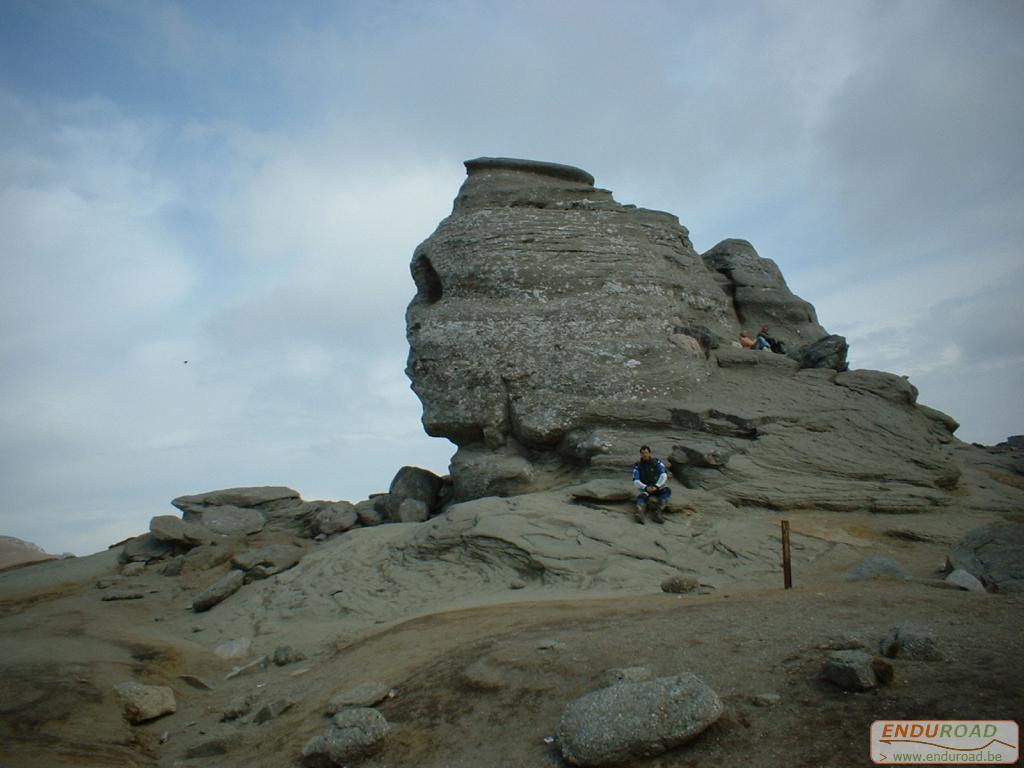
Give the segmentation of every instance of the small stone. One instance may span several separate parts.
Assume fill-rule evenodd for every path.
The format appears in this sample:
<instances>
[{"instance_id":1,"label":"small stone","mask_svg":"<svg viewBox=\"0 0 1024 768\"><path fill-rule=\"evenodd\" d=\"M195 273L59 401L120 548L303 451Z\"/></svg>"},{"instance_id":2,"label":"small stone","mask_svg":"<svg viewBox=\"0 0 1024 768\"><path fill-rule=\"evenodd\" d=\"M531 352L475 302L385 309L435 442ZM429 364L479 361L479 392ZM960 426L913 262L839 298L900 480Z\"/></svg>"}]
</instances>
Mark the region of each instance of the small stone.
<instances>
[{"instance_id":1,"label":"small stone","mask_svg":"<svg viewBox=\"0 0 1024 768\"><path fill-rule=\"evenodd\" d=\"M180 679L192 687L201 690L212 690L214 687L201 678L190 674L182 674L178 676Z\"/></svg>"},{"instance_id":2,"label":"small stone","mask_svg":"<svg viewBox=\"0 0 1024 768\"><path fill-rule=\"evenodd\" d=\"M289 698L281 698L262 706L252 717L251 721L256 724L262 724L276 718L281 714L293 706L296 702Z\"/></svg>"},{"instance_id":3,"label":"small stone","mask_svg":"<svg viewBox=\"0 0 1024 768\"><path fill-rule=\"evenodd\" d=\"M194 745L188 748L186 752L186 757L190 759L219 756L227 754L239 741L238 737L217 737Z\"/></svg>"},{"instance_id":4,"label":"small stone","mask_svg":"<svg viewBox=\"0 0 1024 768\"><path fill-rule=\"evenodd\" d=\"M674 594L680 594L694 591L699 588L699 583L697 579L691 577L679 576L672 576L665 579L661 582L661 588L663 592Z\"/></svg>"},{"instance_id":5,"label":"small stone","mask_svg":"<svg viewBox=\"0 0 1024 768\"><path fill-rule=\"evenodd\" d=\"M962 569L955 569L946 577L945 582L962 589L983 594L987 594L987 590L982 582L972 574Z\"/></svg>"},{"instance_id":6,"label":"small stone","mask_svg":"<svg viewBox=\"0 0 1024 768\"><path fill-rule=\"evenodd\" d=\"M103 595L101 599L103 601L122 601L143 599L146 595L142 592L136 591L120 591Z\"/></svg>"},{"instance_id":7,"label":"small stone","mask_svg":"<svg viewBox=\"0 0 1024 768\"><path fill-rule=\"evenodd\" d=\"M124 716L132 725L148 721L176 711L176 702L172 688L164 686L151 686L133 682L127 682L115 686L115 690L122 703Z\"/></svg>"},{"instance_id":8,"label":"small stone","mask_svg":"<svg viewBox=\"0 0 1024 768\"><path fill-rule=\"evenodd\" d=\"M864 650L841 650L832 652L826 660L822 670L822 676L827 680L846 690L858 691L867 690L876 687L877 683L872 664L872 656Z\"/></svg>"},{"instance_id":9,"label":"small stone","mask_svg":"<svg viewBox=\"0 0 1024 768\"><path fill-rule=\"evenodd\" d=\"M553 639L540 640L536 646L538 650L556 650L565 647L563 642Z\"/></svg>"},{"instance_id":10,"label":"small stone","mask_svg":"<svg viewBox=\"0 0 1024 768\"><path fill-rule=\"evenodd\" d=\"M221 721L229 721L237 719L250 713L255 705L259 698L259 694L251 692L234 697L228 704L221 716Z\"/></svg>"},{"instance_id":11,"label":"small stone","mask_svg":"<svg viewBox=\"0 0 1024 768\"><path fill-rule=\"evenodd\" d=\"M269 656L263 656L241 667L234 669L225 676L225 680L229 680L256 672L261 671L265 671L269 665Z\"/></svg>"},{"instance_id":12,"label":"small stone","mask_svg":"<svg viewBox=\"0 0 1024 768\"><path fill-rule=\"evenodd\" d=\"M252 638L244 637L235 640L227 641L218 645L214 649L214 654L222 659L230 659L241 658L247 655L250 649L252 642ZM193 628L193 631L202 631L202 628Z\"/></svg>"},{"instance_id":13,"label":"small stone","mask_svg":"<svg viewBox=\"0 0 1024 768\"><path fill-rule=\"evenodd\" d=\"M770 707L780 703L782 698L780 694L776 693L762 693L753 696L752 701L755 706L764 707Z\"/></svg>"},{"instance_id":14,"label":"small stone","mask_svg":"<svg viewBox=\"0 0 1024 768\"><path fill-rule=\"evenodd\" d=\"M273 653L272 658L273 663L277 666L283 666L300 661L305 660L306 656L300 652L287 645L283 645L276 648Z\"/></svg>"},{"instance_id":15,"label":"small stone","mask_svg":"<svg viewBox=\"0 0 1024 768\"><path fill-rule=\"evenodd\" d=\"M144 574L146 570L146 564L143 562L130 562L122 566L121 570L121 574L126 577L135 577Z\"/></svg>"},{"instance_id":16,"label":"small stone","mask_svg":"<svg viewBox=\"0 0 1024 768\"><path fill-rule=\"evenodd\" d=\"M517 590L525 588L527 585L525 581L517 578L518 579L513 579L510 583L509 588L513 590Z\"/></svg>"}]
</instances>

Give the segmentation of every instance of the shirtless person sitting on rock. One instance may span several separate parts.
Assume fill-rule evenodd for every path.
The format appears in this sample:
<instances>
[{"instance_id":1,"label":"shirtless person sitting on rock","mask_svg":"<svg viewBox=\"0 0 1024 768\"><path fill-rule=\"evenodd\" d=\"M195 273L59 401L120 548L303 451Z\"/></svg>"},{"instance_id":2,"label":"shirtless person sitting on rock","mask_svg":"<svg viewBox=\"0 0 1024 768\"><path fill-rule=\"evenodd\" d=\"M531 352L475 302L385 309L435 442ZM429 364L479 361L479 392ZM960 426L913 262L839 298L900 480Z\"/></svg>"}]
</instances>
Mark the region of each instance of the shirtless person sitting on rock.
<instances>
[{"instance_id":1,"label":"shirtless person sitting on rock","mask_svg":"<svg viewBox=\"0 0 1024 768\"><path fill-rule=\"evenodd\" d=\"M662 460L652 457L650 446L645 445L640 448L640 460L633 465L632 474L633 483L640 491L635 501L635 508L634 517L638 523L645 524L644 513L650 500L655 502L652 517L654 522L660 524L664 523L663 510L671 495L671 491L667 486L667 472Z\"/></svg>"}]
</instances>

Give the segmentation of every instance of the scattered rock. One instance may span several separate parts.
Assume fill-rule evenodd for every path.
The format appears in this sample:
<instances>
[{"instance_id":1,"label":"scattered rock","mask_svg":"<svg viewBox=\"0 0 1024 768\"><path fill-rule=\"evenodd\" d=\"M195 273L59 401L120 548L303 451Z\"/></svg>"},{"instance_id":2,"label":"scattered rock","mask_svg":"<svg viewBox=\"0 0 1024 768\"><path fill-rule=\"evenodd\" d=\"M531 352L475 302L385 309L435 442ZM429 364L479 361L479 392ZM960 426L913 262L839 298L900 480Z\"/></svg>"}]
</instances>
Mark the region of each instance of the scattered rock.
<instances>
[{"instance_id":1,"label":"scattered rock","mask_svg":"<svg viewBox=\"0 0 1024 768\"><path fill-rule=\"evenodd\" d=\"M755 706L764 707L771 707L781 702L782 698L780 694L772 692L753 695L751 701Z\"/></svg>"},{"instance_id":2,"label":"scattered rock","mask_svg":"<svg viewBox=\"0 0 1024 768\"><path fill-rule=\"evenodd\" d=\"M347 689L334 695L330 700L327 706L327 714L332 715L349 707L369 707L382 701L389 696L390 686L380 682L366 682Z\"/></svg>"},{"instance_id":3,"label":"scattered rock","mask_svg":"<svg viewBox=\"0 0 1024 768\"><path fill-rule=\"evenodd\" d=\"M213 690L214 687L201 678L190 674L182 674L178 676L180 679L192 687L201 690Z\"/></svg>"},{"instance_id":4,"label":"scattered rock","mask_svg":"<svg viewBox=\"0 0 1024 768\"><path fill-rule=\"evenodd\" d=\"M238 719L250 713L259 699L259 694L254 692L250 692L235 697L231 699L221 716L221 721L229 721Z\"/></svg>"},{"instance_id":5,"label":"scattered rock","mask_svg":"<svg viewBox=\"0 0 1024 768\"><path fill-rule=\"evenodd\" d=\"M263 656L241 667L234 668L231 672L226 675L224 679L228 680L258 672L265 671L269 666L270 661L268 656Z\"/></svg>"},{"instance_id":6,"label":"scattered rock","mask_svg":"<svg viewBox=\"0 0 1024 768\"><path fill-rule=\"evenodd\" d=\"M160 574L167 577L176 577L181 574L185 563L185 556L179 555L166 562L159 570Z\"/></svg>"},{"instance_id":7,"label":"scattered rock","mask_svg":"<svg viewBox=\"0 0 1024 768\"><path fill-rule=\"evenodd\" d=\"M666 593L679 594L691 592L696 590L700 587L698 580L692 577L680 576L672 576L665 579L661 582L661 590Z\"/></svg>"},{"instance_id":8,"label":"scattered rock","mask_svg":"<svg viewBox=\"0 0 1024 768\"><path fill-rule=\"evenodd\" d=\"M283 666L300 661L305 660L306 656L302 653L287 645L276 647L272 655L272 661L277 666Z\"/></svg>"},{"instance_id":9,"label":"scattered rock","mask_svg":"<svg viewBox=\"0 0 1024 768\"><path fill-rule=\"evenodd\" d=\"M536 648L539 650L558 650L564 648L564 643L554 639L546 639L538 642Z\"/></svg>"},{"instance_id":10,"label":"scattered rock","mask_svg":"<svg viewBox=\"0 0 1024 768\"><path fill-rule=\"evenodd\" d=\"M281 698L264 705L257 710L250 720L255 724L262 724L276 718L295 704L295 700L288 698Z\"/></svg>"},{"instance_id":11,"label":"scattered rock","mask_svg":"<svg viewBox=\"0 0 1024 768\"><path fill-rule=\"evenodd\" d=\"M512 580L509 585L509 588L513 590L517 590L525 588L527 584L524 580L516 578Z\"/></svg>"},{"instance_id":12,"label":"scattered rock","mask_svg":"<svg viewBox=\"0 0 1024 768\"><path fill-rule=\"evenodd\" d=\"M231 570L195 597L192 606L193 610L197 612L206 611L218 604L238 590L244 584L244 572L237 570Z\"/></svg>"},{"instance_id":13,"label":"scattered rock","mask_svg":"<svg viewBox=\"0 0 1024 768\"><path fill-rule=\"evenodd\" d=\"M874 657L865 650L856 649L852 650L840 650L831 652L824 664L822 671L823 678L846 690L857 691L869 690L876 687L880 683L876 675Z\"/></svg>"},{"instance_id":14,"label":"scattered rock","mask_svg":"<svg viewBox=\"0 0 1024 768\"><path fill-rule=\"evenodd\" d=\"M238 545L234 540L228 539L206 545L200 545L189 551L185 557L184 568L190 571L203 571L211 569L228 561L234 554Z\"/></svg>"},{"instance_id":15,"label":"scattered rock","mask_svg":"<svg viewBox=\"0 0 1024 768\"><path fill-rule=\"evenodd\" d=\"M925 628L906 625L898 625L891 628L888 633L881 641L879 647L881 652L884 656L892 658L898 656L907 659L925 661L937 661L944 660L945 656L940 649L933 633Z\"/></svg>"},{"instance_id":16,"label":"scattered rock","mask_svg":"<svg viewBox=\"0 0 1024 768\"><path fill-rule=\"evenodd\" d=\"M139 576L145 573L146 569L146 564L143 562L129 562L123 566L120 570L121 575L130 578Z\"/></svg>"},{"instance_id":17,"label":"scattered rock","mask_svg":"<svg viewBox=\"0 0 1024 768\"><path fill-rule=\"evenodd\" d=\"M176 711L176 702L172 688L164 686L157 686L145 685L134 682L126 682L115 686L115 691L122 704L124 716L130 723L135 724L146 722Z\"/></svg>"},{"instance_id":18,"label":"scattered rock","mask_svg":"<svg viewBox=\"0 0 1024 768\"><path fill-rule=\"evenodd\" d=\"M176 516L170 515L154 516L150 522L150 532L156 539L173 544L180 544L188 546L194 546L208 542L214 538L213 532L204 527L192 522L187 522Z\"/></svg>"},{"instance_id":19,"label":"scattered rock","mask_svg":"<svg viewBox=\"0 0 1024 768\"><path fill-rule=\"evenodd\" d=\"M958 568L954 570L945 578L945 582L965 590L981 593L988 593L983 583L974 576L966 571Z\"/></svg>"},{"instance_id":20,"label":"scattered rock","mask_svg":"<svg viewBox=\"0 0 1024 768\"><path fill-rule=\"evenodd\" d=\"M649 681L632 683L627 682L590 692L568 704L557 727L557 736L565 759L573 765L592 766L608 765L660 754L692 739L718 719L724 709L716 693L700 678L690 673L678 676L658 678Z\"/></svg>"},{"instance_id":21,"label":"scattered rock","mask_svg":"<svg viewBox=\"0 0 1024 768\"><path fill-rule=\"evenodd\" d=\"M799 362L802 369L811 368L827 368L842 372L848 370L848 364L846 360L849 348L846 339L842 336L832 334L825 337L803 349L800 354Z\"/></svg>"},{"instance_id":22,"label":"scattered rock","mask_svg":"<svg viewBox=\"0 0 1024 768\"><path fill-rule=\"evenodd\" d=\"M145 597L145 593L138 591L120 591L116 592L111 592L102 596L101 601L122 601L143 599Z\"/></svg>"},{"instance_id":23,"label":"scattered rock","mask_svg":"<svg viewBox=\"0 0 1024 768\"><path fill-rule=\"evenodd\" d=\"M378 748L390 730L390 725L379 711L369 708L346 709L334 716L331 727L324 733L315 737L306 744L302 752L303 763L311 768L333 768L344 765L349 761L370 754Z\"/></svg>"},{"instance_id":24,"label":"scattered rock","mask_svg":"<svg viewBox=\"0 0 1024 768\"><path fill-rule=\"evenodd\" d=\"M898 561L892 558L873 555L865 558L851 571L846 576L846 581L855 581L866 580L883 577L902 578L902 571Z\"/></svg>"},{"instance_id":25,"label":"scattered rock","mask_svg":"<svg viewBox=\"0 0 1024 768\"><path fill-rule=\"evenodd\" d=\"M868 643L862 636L854 634L840 634L832 637L823 647L833 650L848 650L865 649L868 647Z\"/></svg>"}]
</instances>

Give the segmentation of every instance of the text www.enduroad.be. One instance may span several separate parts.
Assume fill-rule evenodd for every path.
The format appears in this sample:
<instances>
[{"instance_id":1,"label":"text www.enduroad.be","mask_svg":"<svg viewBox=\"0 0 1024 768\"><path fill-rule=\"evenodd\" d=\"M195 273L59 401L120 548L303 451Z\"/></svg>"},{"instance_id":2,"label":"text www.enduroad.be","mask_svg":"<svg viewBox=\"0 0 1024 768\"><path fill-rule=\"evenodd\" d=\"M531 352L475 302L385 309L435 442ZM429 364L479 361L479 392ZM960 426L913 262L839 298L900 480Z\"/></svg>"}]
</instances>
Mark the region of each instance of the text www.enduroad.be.
<instances>
[{"instance_id":1,"label":"text www.enduroad.be","mask_svg":"<svg viewBox=\"0 0 1024 768\"><path fill-rule=\"evenodd\" d=\"M892 757L893 763L918 763L941 762L948 763L952 762L971 763L997 763L1007 759L1002 752L953 752L947 751L946 752L901 754L895 752Z\"/></svg>"}]
</instances>

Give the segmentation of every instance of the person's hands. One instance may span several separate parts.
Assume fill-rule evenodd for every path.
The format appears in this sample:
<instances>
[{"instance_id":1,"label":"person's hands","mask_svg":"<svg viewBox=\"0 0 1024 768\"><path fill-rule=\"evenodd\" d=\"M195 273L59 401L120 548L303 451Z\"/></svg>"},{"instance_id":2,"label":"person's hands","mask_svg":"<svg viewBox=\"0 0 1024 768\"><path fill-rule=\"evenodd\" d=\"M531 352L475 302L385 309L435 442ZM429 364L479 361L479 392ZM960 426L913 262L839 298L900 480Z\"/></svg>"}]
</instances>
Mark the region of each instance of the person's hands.
<instances>
[{"instance_id":1,"label":"person's hands","mask_svg":"<svg viewBox=\"0 0 1024 768\"><path fill-rule=\"evenodd\" d=\"M656 486L649 486L645 489L648 494L652 494L657 493L658 490Z\"/></svg>"}]
</instances>

